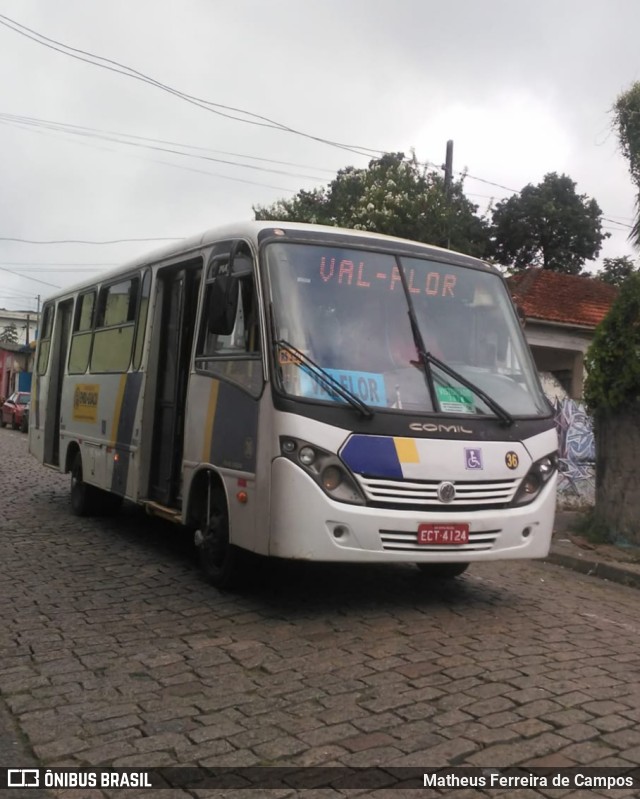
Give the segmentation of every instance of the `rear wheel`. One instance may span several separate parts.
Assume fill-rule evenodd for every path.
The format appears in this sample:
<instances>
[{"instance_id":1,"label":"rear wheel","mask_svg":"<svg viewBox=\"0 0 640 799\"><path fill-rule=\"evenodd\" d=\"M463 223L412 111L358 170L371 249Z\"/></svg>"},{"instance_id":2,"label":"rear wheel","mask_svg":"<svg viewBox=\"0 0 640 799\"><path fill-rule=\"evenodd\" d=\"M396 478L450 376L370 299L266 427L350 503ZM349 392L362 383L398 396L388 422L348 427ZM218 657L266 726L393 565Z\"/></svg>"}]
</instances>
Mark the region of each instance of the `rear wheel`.
<instances>
[{"instance_id":1,"label":"rear wheel","mask_svg":"<svg viewBox=\"0 0 640 799\"><path fill-rule=\"evenodd\" d=\"M243 568L247 553L229 542L229 518L226 500L223 490L219 489L212 492L209 512L206 507L202 514L201 525L195 534L195 543L197 548L199 562L207 580L218 588L232 588L238 585L242 576Z\"/></svg>"},{"instance_id":2,"label":"rear wheel","mask_svg":"<svg viewBox=\"0 0 640 799\"><path fill-rule=\"evenodd\" d=\"M13 414L11 420L11 427L13 430L17 430L19 426L16 420L15 414Z\"/></svg>"},{"instance_id":3,"label":"rear wheel","mask_svg":"<svg viewBox=\"0 0 640 799\"><path fill-rule=\"evenodd\" d=\"M82 458L80 452L75 455L71 469L71 484L70 495L71 507L74 514L78 516L84 516L99 514L100 497L100 493L98 489L93 486L86 484L83 480Z\"/></svg>"},{"instance_id":4,"label":"rear wheel","mask_svg":"<svg viewBox=\"0 0 640 799\"><path fill-rule=\"evenodd\" d=\"M464 573L469 567L469 563L452 563L420 563L416 564L417 568L426 576L435 579L452 579Z\"/></svg>"}]
</instances>

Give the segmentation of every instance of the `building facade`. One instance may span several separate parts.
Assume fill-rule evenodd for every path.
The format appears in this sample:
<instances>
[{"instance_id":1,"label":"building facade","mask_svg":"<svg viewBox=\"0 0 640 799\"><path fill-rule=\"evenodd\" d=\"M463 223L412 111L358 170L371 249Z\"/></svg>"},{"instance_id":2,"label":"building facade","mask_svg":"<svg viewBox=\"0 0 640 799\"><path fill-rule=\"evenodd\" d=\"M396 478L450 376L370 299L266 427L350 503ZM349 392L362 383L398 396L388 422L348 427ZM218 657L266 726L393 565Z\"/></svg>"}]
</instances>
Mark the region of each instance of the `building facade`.
<instances>
[{"instance_id":1,"label":"building facade","mask_svg":"<svg viewBox=\"0 0 640 799\"><path fill-rule=\"evenodd\" d=\"M585 373L584 368L584 358L593 338L596 327L605 317L618 293L618 288L595 279L558 273L539 268L530 268L509 279L512 296L525 321L525 335L530 347L538 370L545 381L545 375L551 376L546 382L552 395L551 386L559 384L568 397L579 401L582 397Z\"/></svg>"}]
</instances>

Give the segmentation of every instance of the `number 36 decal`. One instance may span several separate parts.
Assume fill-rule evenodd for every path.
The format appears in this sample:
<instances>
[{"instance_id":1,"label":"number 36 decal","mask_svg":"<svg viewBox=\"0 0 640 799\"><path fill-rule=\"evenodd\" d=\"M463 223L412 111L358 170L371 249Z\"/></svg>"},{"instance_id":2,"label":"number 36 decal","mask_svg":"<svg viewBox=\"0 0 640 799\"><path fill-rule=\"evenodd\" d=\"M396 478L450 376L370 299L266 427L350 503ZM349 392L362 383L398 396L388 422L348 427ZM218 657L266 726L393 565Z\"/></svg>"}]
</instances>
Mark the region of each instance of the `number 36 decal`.
<instances>
[{"instance_id":1,"label":"number 36 decal","mask_svg":"<svg viewBox=\"0 0 640 799\"><path fill-rule=\"evenodd\" d=\"M506 464L509 469L514 470L518 467L519 463L519 459L517 453L513 451L508 451L505 457Z\"/></svg>"}]
</instances>

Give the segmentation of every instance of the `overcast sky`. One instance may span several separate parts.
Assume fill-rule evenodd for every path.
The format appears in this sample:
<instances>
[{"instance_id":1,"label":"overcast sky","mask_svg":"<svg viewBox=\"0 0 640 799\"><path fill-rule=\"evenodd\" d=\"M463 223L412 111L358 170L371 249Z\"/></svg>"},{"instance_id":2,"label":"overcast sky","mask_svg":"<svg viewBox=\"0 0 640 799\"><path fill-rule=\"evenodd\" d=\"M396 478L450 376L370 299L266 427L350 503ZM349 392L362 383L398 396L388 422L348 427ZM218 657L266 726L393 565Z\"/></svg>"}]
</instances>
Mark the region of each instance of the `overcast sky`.
<instances>
[{"instance_id":1,"label":"overcast sky","mask_svg":"<svg viewBox=\"0 0 640 799\"><path fill-rule=\"evenodd\" d=\"M139 80L91 65L50 48L61 45L108 59L183 93L258 116L216 109L245 120L263 117L315 137L381 151L415 150L420 160L442 165L447 139L454 140L454 170L468 170L466 192L481 209L510 193L492 182L517 190L551 172L568 173L580 192L598 200L611 235L600 256L636 255L626 239L634 210L634 189L612 128L611 108L617 96L640 78L637 38L640 30L640 1L631 0L333 0L0 0L0 145L3 158L0 187L0 308L36 309L37 298L160 246L163 241L110 244L34 244L6 239L41 241L183 237L223 223L253 218L252 207L328 182L341 166L368 164L368 157L287 132L224 117ZM188 150L195 158L149 148ZM70 125L85 129L82 136L70 132Z\"/></svg>"}]
</instances>

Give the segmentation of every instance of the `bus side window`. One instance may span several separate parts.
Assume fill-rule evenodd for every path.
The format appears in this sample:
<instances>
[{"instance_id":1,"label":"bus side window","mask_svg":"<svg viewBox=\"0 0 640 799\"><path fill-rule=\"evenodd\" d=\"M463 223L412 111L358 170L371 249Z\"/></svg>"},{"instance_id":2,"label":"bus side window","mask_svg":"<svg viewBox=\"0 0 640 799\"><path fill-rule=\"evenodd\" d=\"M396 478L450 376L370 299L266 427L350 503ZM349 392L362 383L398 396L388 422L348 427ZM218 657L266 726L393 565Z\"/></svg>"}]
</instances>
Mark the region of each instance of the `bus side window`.
<instances>
[{"instance_id":1,"label":"bus side window","mask_svg":"<svg viewBox=\"0 0 640 799\"><path fill-rule=\"evenodd\" d=\"M212 354L223 355L259 355L260 351L259 326L259 318L253 281L252 277L242 277L239 282L238 300L237 304L235 322L232 332L227 335L214 335L215 341Z\"/></svg>"},{"instance_id":2,"label":"bus side window","mask_svg":"<svg viewBox=\"0 0 640 799\"><path fill-rule=\"evenodd\" d=\"M215 272L210 271L210 277L206 289L196 356L196 369L224 377L245 387L253 394L259 394L262 386L262 376L259 305L256 293L251 257L246 254L236 254L233 263L233 274L230 279L228 272L228 260L220 258ZM231 280L237 283L237 294L234 288L233 296L237 298L231 333L216 332L212 317L217 311L216 301L221 302L220 286L215 286L216 280L226 284Z\"/></svg>"},{"instance_id":3,"label":"bus side window","mask_svg":"<svg viewBox=\"0 0 640 799\"><path fill-rule=\"evenodd\" d=\"M138 274L118 282L101 286L98 297L95 327L90 358L90 369L91 373L120 372L127 371L131 360L136 314L138 290L140 281Z\"/></svg>"},{"instance_id":4,"label":"bus side window","mask_svg":"<svg viewBox=\"0 0 640 799\"><path fill-rule=\"evenodd\" d=\"M47 372L53 327L54 310L54 306L50 304L44 306L40 337L37 370L38 375L43 375Z\"/></svg>"},{"instance_id":5,"label":"bus side window","mask_svg":"<svg viewBox=\"0 0 640 799\"><path fill-rule=\"evenodd\" d=\"M95 289L77 296L72 332L72 337L69 358L68 370L70 374L80 374L85 373L88 367L92 337L93 320L96 296Z\"/></svg>"}]
</instances>

